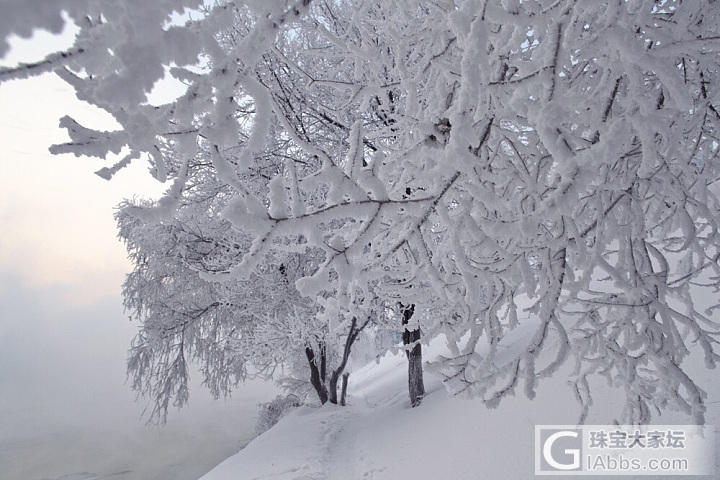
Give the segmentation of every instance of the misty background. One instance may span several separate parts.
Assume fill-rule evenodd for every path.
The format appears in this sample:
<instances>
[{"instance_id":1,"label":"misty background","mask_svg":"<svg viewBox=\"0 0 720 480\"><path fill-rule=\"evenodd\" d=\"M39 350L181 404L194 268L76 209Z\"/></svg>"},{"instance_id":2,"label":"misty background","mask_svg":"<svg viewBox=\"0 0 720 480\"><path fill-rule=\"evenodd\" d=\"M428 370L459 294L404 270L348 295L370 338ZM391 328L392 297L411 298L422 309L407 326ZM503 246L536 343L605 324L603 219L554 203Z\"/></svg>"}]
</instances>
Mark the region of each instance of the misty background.
<instances>
[{"instance_id":1,"label":"misty background","mask_svg":"<svg viewBox=\"0 0 720 480\"><path fill-rule=\"evenodd\" d=\"M144 401L138 401L125 380L126 352L138 327L122 310L121 283L131 267L122 244L117 240L113 210L122 199L136 195L157 198L166 188L150 178L146 164L140 160L108 182L92 173L114 161L50 155L48 146L69 140L58 126L59 118L67 114L88 125L112 129L113 118L75 99L72 89L52 74L28 80L0 84L0 346L0 480L53 480L84 472L126 480L195 479L238 450L253 437L258 403L270 400L277 392L271 384L255 381L240 387L230 400L214 401L200 385L199 375L194 375L189 406L180 411L171 410L166 427L152 430L145 425ZM64 39L40 32L32 40L11 42L14 48L0 64L7 66L41 59L48 45L55 46Z\"/></svg>"}]
</instances>

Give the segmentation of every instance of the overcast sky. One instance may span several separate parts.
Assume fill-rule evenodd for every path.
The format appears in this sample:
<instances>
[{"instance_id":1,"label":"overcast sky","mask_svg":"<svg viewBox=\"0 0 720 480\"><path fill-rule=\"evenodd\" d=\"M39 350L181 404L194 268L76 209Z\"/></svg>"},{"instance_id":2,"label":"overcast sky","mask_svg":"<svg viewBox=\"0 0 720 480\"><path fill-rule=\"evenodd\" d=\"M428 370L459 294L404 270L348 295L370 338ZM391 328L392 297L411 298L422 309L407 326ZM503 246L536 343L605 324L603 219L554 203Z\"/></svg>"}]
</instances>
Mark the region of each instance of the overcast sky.
<instances>
[{"instance_id":1,"label":"overcast sky","mask_svg":"<svg viewBox=\"0 0 720 480\"><path fill-rule=\"evenodd\" d=\"M125 355L138 324L129 322L121 307L121 282L130 268L123 245L117 240L113 210L122 199L136 195L157 197L165 188L150 178L142 161L120 172L110 183L92 172L110 164L97 159L50 155L49 146L69 139L57 126L60 117L67 114L90 126L111 129L113 119L74 99L72 89L52 74L39 78L0 84L0 342L0 466L0 479L45 479L86 471L107 474L129 469L136 470L137 478L196 478L210 466L236 451L252 434L257 403L276 393L272 387L256 384L241 391L231 403L213 403L206 392L192 391L189 409L169 416L169 425L161 432L147 430L141 417L144 404L137 404L125 380ZM18 43L0 65L38 60L49 46L57 47L62 40L43 35L28 42Z\"/></svg>"}]
</instances>

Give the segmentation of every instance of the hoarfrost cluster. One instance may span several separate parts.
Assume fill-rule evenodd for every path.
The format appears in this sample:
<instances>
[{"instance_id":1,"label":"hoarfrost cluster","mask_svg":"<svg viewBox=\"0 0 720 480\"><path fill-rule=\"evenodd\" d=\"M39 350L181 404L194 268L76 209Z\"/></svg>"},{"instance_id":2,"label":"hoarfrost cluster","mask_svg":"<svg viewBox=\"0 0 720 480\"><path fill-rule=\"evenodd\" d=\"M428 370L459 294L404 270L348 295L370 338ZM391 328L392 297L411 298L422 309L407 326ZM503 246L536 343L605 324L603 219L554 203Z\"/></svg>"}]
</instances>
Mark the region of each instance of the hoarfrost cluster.
<instances>
[{"instance_id":1,"label":"hoarfrost cluster","mask_svg":"<svg viewBox=\"0 0 720 480\"><path fill-rule=\"evenodd\" d=\"M390 0L219 1L207 6L196 0L132 1L56 1L50 10L45 2L4 0L18 21L0 21L0 38L41 28L58 31L65 16L80 28L74 46L39 63L0 69L2 81L53 71L75 88L78 97L111 113L123 128L103 133L64 117L71 142L53 147L53 152L102 157L123 152L121 162L97 172L107 179L131 161L148 160L152 174L170 187L158 202L126 202L118 213L121 238L126 241L135 267L125 283L126 304L143 323L128 364L136 388L156 398L156 415L187 400L187 359L201 362L206 384L219 396L252 372L267 372L295 363L306 378L321 350L328 349L328 362L341 365L362 326L375 331L400 330L398 305L416 309L406 326L422 330L424 340L445 336L449 354L428 367L443 377L449 391L481 397L491 407L520 388L532 398L538 383L566 364L574 365L570 380L585 411L592 405L592 377L604 377L626 395L625 423L644 423L664 409L680 410L702 424L706 397L683 368L683 361L698 347L710 369L720 361L718 307L720 240L718 231L720 6L715 1L625 0L602 2L587 0ZM149 105L147 95L166 72L184 84L185 92L169 105ZM524 346L510 355L498 346L521 330L529 331Z\"/></svg>"}]
</instances>

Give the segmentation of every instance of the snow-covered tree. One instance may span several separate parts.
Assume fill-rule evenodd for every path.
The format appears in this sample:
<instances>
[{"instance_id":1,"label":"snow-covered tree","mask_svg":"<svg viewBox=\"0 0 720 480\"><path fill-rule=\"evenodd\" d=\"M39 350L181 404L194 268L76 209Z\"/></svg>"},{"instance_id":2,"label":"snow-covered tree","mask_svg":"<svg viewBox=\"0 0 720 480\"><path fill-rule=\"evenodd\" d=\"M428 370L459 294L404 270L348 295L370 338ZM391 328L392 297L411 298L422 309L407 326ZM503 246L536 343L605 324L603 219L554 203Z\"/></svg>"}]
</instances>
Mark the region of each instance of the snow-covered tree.
<instances>
[{"instance_id":1,"label":"snow-covered tree","mask_svg":"<svg viewBox=\"0 0 720 480\"><path fill-rule=\"evenodd\" d=\"M240 382L252 377L274 379L300 393L312 384L321 402L338 403L337 383L347 363L352 345L371 318L351 322L347 334L343 322L328 323L317 317L322 302L299 296L294 281L310 274L316 269L317 257L307 252L302 255L278 248L269 252L268 259L246 279L232 282L217 282L205 277L233 265L247 248L251 238L238 232L223 215L231 190L213 177L201 174L208 166L199 161L192 166L197 171L189 178L171 221L145 214L150 203L146 201L125 202L118 211L119 236L126 243L134 268L124 283L125 306L142 325L130 352L128 370L133 379L133 388L153 401L150 420L164 422L170 401L181 407L188 399L189 362L200 363L204 383L216 397L229 394ZM344 343L336 345L338 337L345 337Z\"/></svg>"},{"instance_id":2,"label":"snow-covered tree","mask_svg":"<svg viewBox=\"0 0 720 480\"><path fill-rule=\"evenodd\" d=\"M146 156L157 179L172 182L166 197L151 207L133 206L126 211L140 223L173 224L197 183L216 182L227 192L217 211L242 246L230 261L201 273L212 289L234 289L287 254L312 257L315 262L294 284L311 301L322 299L317 318L329 325L361 321L376 304L392 301L413 306L430 297L440 315L422 320L425 340L444 333L450 353L433 365L452 392L480 396L492 407L521 384L531 398L538 382L572 358L576 368L570 380L586 413L592 402L589 378L603 376L626 393L625 422L647 422L654 411L677 408L702 423L705 396L682 366L696 344L710 369L717 365L720 326L715 313L720 270L718 167L720 9L714 3L673 0L464 0L222 1L206 8L191 0L93 2L65 0L33 22L31 15L37 2L17 3L19 23L0 22L0 32L26 33L31 26L56 29L61 9L80 28L75 47L38 63L0 70L0 80L53 70L75 87L78 97L111 112L123 128L116 132L97 132L64 118L72 141L52 150L99 156L126 150L126 159L100 173L107 177L137 156ZM155 82L167 73L186 84L186 92L170 105L152 106L144 100ZM172 18L182 9L198 9L184 25Z\"/></svg>"}]
</instances>

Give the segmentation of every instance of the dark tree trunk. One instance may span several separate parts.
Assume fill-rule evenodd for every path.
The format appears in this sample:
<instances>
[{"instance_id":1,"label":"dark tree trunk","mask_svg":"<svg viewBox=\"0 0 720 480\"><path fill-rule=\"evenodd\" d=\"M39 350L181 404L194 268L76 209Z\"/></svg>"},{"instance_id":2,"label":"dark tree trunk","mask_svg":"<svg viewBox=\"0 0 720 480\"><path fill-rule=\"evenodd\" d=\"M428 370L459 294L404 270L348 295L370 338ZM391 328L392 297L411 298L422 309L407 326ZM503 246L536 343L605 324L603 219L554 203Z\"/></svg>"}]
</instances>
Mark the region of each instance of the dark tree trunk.
<instances>
[{"instance_id":1,"label":"dark tree trunk","mask_svg":"<svg viewBox=\"0 0 720 480\"><path fill-rule=\"evenodd\" d=\"M421 332L419 327L410 331L407 327L414 312L415 304L404 307L403 314L402 324L405 328L403 330L403 344L406 346L412 345L412 348L405 351L408 358L408 378L409 394L412 408L420 405L425 393L422 364L422 353L420 341L421 337Z\"/></svg>"},{"instance_id":2,"label":"dark tree trunk","mask_svg":"<svg viewBox=\"0 0 720 480\"><path fill-rule=\"evenodd\" d=\"M346 366L350 354L351 348L361 331L368 325L370 318L369 318L359 327L357 327L357 319L353 317L345 345L342 358L340 364L331 374L329 384L329 401L334 404L338 404L337 389L337 383Z\"/></svg>"},{"instance_id":3,"label":"dark tree trunk","mask_svg":"<svg viewBox=\"0 0 720 480\"><path fill-rule=\"evenodd\" d=\"M346 405L346 395L349 376L349 373L345 372L347 373L343 373L342 378L341 394L340 403L341 407Z\"/></svg>"},{"instance_id":4,"label":"dark tree trunk","mask_svg":"<svg viewBox=\"0 0 720 480\"><path fill-rule=\"evenodd\" d=\"M321 374L316 361L314 352L311 347L306 347L306 355L310 364L311 374L311 383L319 397L322 404L325 404L328 400L328 392L323 381L321 379Z\"/></svg>"},{"instance_id":5,"label":"dark tree trunk","mask_svg":"<svg viewBox=\"0 0 720 480\"><path fill-rule=\"evenodd\" d=\"M325 385L327 380L326 373L327 358L326 353L326 347L324 341L320 345L320 377L323 384Z\"/></svg>"}]
</instances>

